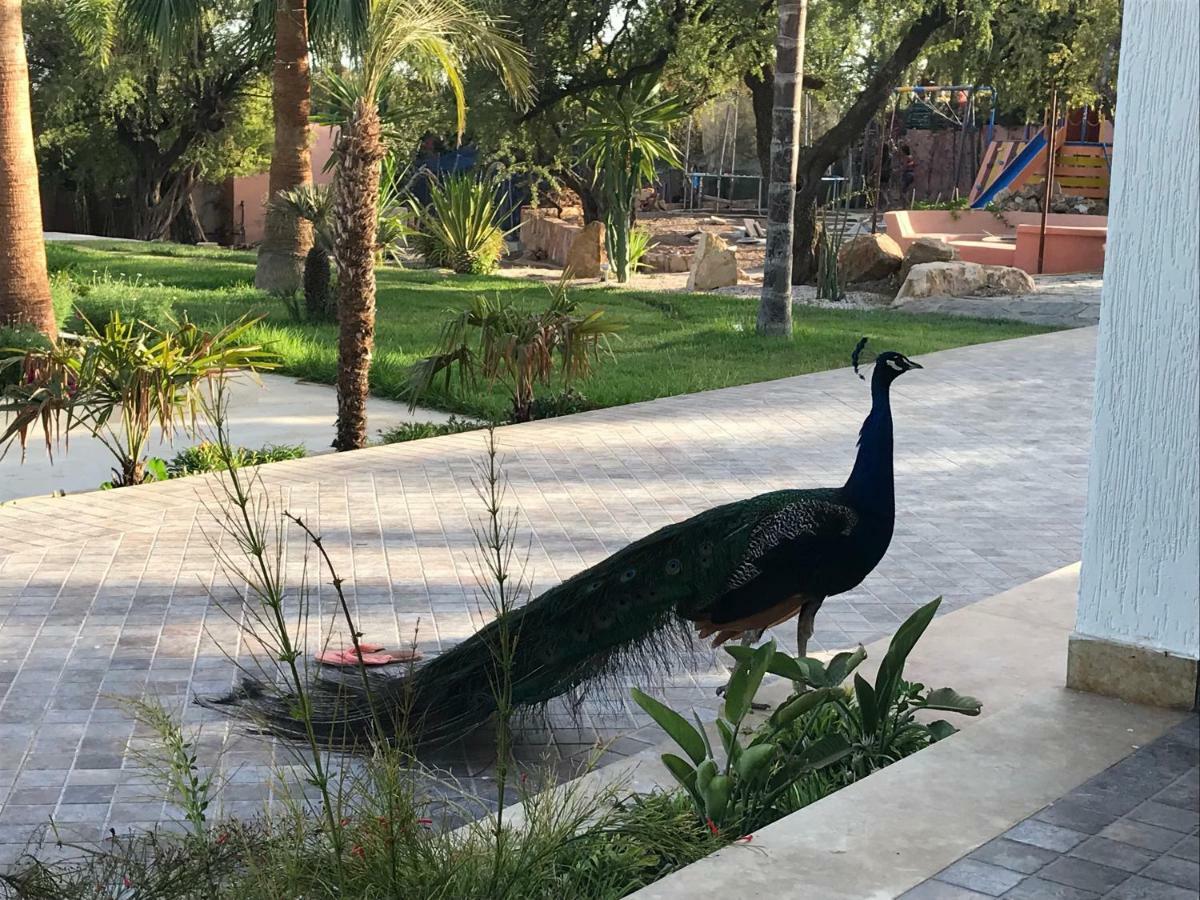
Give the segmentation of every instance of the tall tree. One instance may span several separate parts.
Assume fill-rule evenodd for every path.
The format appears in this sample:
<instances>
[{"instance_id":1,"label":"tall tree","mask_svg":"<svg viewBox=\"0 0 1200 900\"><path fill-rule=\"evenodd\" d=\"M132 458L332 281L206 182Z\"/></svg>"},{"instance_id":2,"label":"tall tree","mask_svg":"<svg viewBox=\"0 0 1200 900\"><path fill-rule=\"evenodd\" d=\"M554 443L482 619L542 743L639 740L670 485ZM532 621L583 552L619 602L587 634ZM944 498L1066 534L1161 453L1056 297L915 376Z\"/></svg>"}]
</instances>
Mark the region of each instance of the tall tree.
<instances>
[{"instance_id":1,"label":"tall tree","mask_svg":"<svg viewBox=\"0 0 1200 900\"><path fill-rule=\"evenodd\" d=\"M816 231L816 206L824 173L858 138L867 124L888 99L895 87L901 83L904 73L918 58L928 42L938 30L952 21L955 0L936 0L910 21L891 53L876 67L854 101L838 121L801 154L798 165L792 236L793 257L791 279L793 284L808 283L816 274L816 258L814 242Z\"/></svg>"},{"instance_id":2,"label":"tall tree","mask_svg":"<svg viewBox=\"0 0 1200 900\"><path fill-rule=\"evenodd\" d=\"M43 239L39 187L31 121L29 77L25 51L20 0L0 0L0 325L32 327L51 337L56 337L56 324L51 301Z\"/></svg>"},{"instance_id":3,"label":"tall tree","mask_svg":"<svg viewBox=\"0 0 1200 900\"><path fill-rule=\"evenodd\" d=\"M274 141L269 174L269 194L272 199L282 192L309 184L312 180L309 144L309 124L311 85L309 66L308 13L306 0L275 0L274 21L275 32L272 98ZM279 204L268 204L266 213L264 239L258 249L255 279L256 287L273 292L290 293L300 286L304 258L313 241L312 227L308 221L291 215Z\"/></svg>"},{"instance_id":4,"label":"tall tree","mask_svg":"<svg viewBox=\"0 0 1200 900\"><path fill-rule=\"evenodd\" d=\"M774 74L774 93L767 228L762 292L757 319L757 331L762 334L791 336L792 330L791 276L792 260L792 231L799 146L805 35L809 0L779 0L779 26Z\"/></svg>"},{"instance_id":5,"label":"tall tree","mask_svg":"<svg viewBox=\"0 0 1200 900\"><path fill-rule=\"evenodd\" d=\"M455 101L459 135L465 126L466 97L462 74L464 62L475 58L499 72L513 99L528 98L528 68L524 54L503 29L503 21L464 0L369 0L363 36L353 48L353 66L346 74L326 73L321 84L332 107L332 120L341 122L334 187L335 256L338 268L338 413L335 449L348 450L364 447L367 441L366 407L375 327L375 294L376 228L381 162L386 152L380 106L388 97L394 82L410 70L449 87Z\"/></svg>"}]
</instances>

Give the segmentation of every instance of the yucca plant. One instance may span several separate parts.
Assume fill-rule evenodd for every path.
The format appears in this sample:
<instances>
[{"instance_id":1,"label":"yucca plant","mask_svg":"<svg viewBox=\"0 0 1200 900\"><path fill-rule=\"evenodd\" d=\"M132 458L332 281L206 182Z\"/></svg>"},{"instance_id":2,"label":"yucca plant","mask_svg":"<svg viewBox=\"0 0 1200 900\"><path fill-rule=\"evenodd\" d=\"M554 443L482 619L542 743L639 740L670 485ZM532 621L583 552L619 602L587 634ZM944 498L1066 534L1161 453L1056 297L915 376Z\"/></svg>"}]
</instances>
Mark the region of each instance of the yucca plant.
<instances>
[{"instance_id":1,"label":"yucca plant","mask_svg":"<svg viewBox=\"0 0 1200 900\"><path fill-rule=\"evenodd\" d=\"M430 203L424 207L411 198L409 202L417 221L412 244L430 265L449 268L459 274L488 274L496 268L503 249L504 232L499 225L502 210L498 199L498 185L492 176L453 175L439 181L430 179Z\"/></svg>"},{"instance_id":2,"label":"yucca plant","mask_svg":"<svg viewBox=\"0 0 1200 900\"><path fill-rule=\"evenodd\" d=\"M601 93L586 101L590 120L576 134L584 148L580 161L593 166L595 183L600 185L603 196L606 250L617 281L626 282L631 271L630 237L635 199L638 190L654 181L658 165L681 166L679 151L668 135L670 127L688 114L681 100L661 97L661 88L655 76L643 76L627 86Z\"/></svg>"},{"instance_id":3,"label":"yucca plant","mask_svg":"<svg viewBox=\"0 0 1200 900\"><path fill-rule=\"evenodd\" d=\"M601 308L581 315L575 302L568 297L565 278L551 289L551 302L545 310L530 313L519 309L503 296L477 295L463 312L454 312L444 327L436 353L414 365L410 373L409 400L413 408L440 375L450 390L456 371L460 385L474 384L480 377L491 385L501 381L511 393L513 422L530 421L537 387L548 385L556 371L564 383L587 377L603 352L608 351L608 340L620 327L605 318Z\"/></svg>"},{"instance_id":4,"label":"yucca plant","mask_svg":"<svg viewBox=\"0 0 1200 900\"><path fill-rule=\"evenodd\" d=\"M238 370L270 370L278 364L277 355L246 339L259 319L244 317L212 334L186 320L162 328L123 318L115 311L101 328L82 316L83 334L63 334L52 347L36 347L9 354L3 365L19 367L21 375L0 394L0 412L10 415L0 443L7 450L16 441L24 451L32 431L41 431L49 453L60 443L66 449L71 428L80 428L99 440L117 460L111 484L118 487L140 484L148 479L145 456L152 431L156 425L169 440L178 432L195 433L204 384Z\"/></svg>"}]
</instances>

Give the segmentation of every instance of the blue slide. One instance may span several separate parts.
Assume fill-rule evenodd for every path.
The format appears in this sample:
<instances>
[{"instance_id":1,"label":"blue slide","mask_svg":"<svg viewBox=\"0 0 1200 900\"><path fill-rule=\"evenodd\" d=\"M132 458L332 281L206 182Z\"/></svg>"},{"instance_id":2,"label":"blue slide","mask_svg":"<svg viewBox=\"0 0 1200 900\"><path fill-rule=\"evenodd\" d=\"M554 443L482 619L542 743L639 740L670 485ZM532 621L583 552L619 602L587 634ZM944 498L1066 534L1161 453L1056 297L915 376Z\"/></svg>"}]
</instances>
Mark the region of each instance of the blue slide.
<instances>
[{"instance_id":1,"label":"blue slide","mask_svg":"<svg viewBox=\"0 0 1200 900\"><path fill-rule=\"evenodd\" d=\"M1046 146L1045 128L1042 128L1034 135L1023 149L1008 163L1000 174L978 197L971 205L971 209L983 209L994 200L997 194L1008 187L1034 160Z\"/></svg>"}]
</instances>

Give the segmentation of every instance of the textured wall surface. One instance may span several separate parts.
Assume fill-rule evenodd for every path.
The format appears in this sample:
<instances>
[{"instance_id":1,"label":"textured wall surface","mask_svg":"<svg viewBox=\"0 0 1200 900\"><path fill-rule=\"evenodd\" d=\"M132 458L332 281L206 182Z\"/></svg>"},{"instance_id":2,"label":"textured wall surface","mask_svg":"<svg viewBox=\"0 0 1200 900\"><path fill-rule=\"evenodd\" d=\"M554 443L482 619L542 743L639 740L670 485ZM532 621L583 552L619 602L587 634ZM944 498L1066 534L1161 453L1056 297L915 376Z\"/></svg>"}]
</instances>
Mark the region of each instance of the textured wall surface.
<instances>
[{"instance_id":1,"label":"textured wall surface","mask_svg":"<svg viewBox=\"0 0 1200 900\"><path fill-rule=\"evenodd\" d=\"M1200 209L1200 72L1195 61L1200 38L1200 5L1191 0L1125 0L1111 208L1098 349L1094 429L1077 630L1084 635L1140 644L1196 658L1200 655L1200 302L1198 276Z\"/></svg>"}]
</instances>

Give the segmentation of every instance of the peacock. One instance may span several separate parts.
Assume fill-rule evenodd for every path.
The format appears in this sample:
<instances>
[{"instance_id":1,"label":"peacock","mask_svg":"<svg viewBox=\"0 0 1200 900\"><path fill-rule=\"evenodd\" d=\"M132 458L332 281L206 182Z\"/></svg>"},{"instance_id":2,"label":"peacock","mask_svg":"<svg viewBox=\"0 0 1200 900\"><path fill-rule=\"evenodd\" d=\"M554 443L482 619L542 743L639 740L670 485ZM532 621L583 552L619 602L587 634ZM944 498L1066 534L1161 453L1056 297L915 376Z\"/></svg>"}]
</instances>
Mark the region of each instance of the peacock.
<instances>
[{"instance_id":1,"label":"peacock","mask_svg":"<svg viewBox=\"0 0 1200 900\"><path fill-rule=\"evenodd\" d=\"M735 638L752 635L796 617L799 654L805 656L817 613L826 598L856 588L884 557L892 538L895 516L890 386L902 373L923 367L900 353L890 350L876 356L870 381L872 406L860 430L856 460L842 487L778 490L716 507L647 535L509 613L508 632L517 636L511 662L512 705L534 707L616 675L631 665L666 666L699 637L717 646ZM377 736L379 727L421 743L439 743L459 737L487 721L496 710L494 686L499 623L493 621L472 637L400 676L370 677L371 696L360 678L322 679L312 685L313 724L318 738L335 747ZM246 680L233 694L200 702L249 719L269 733L303 739L308 733L296 716L297 702L277 687ZM851 354L854 371L858 374L866 337Z\"/></svg>"}]
</instances>

